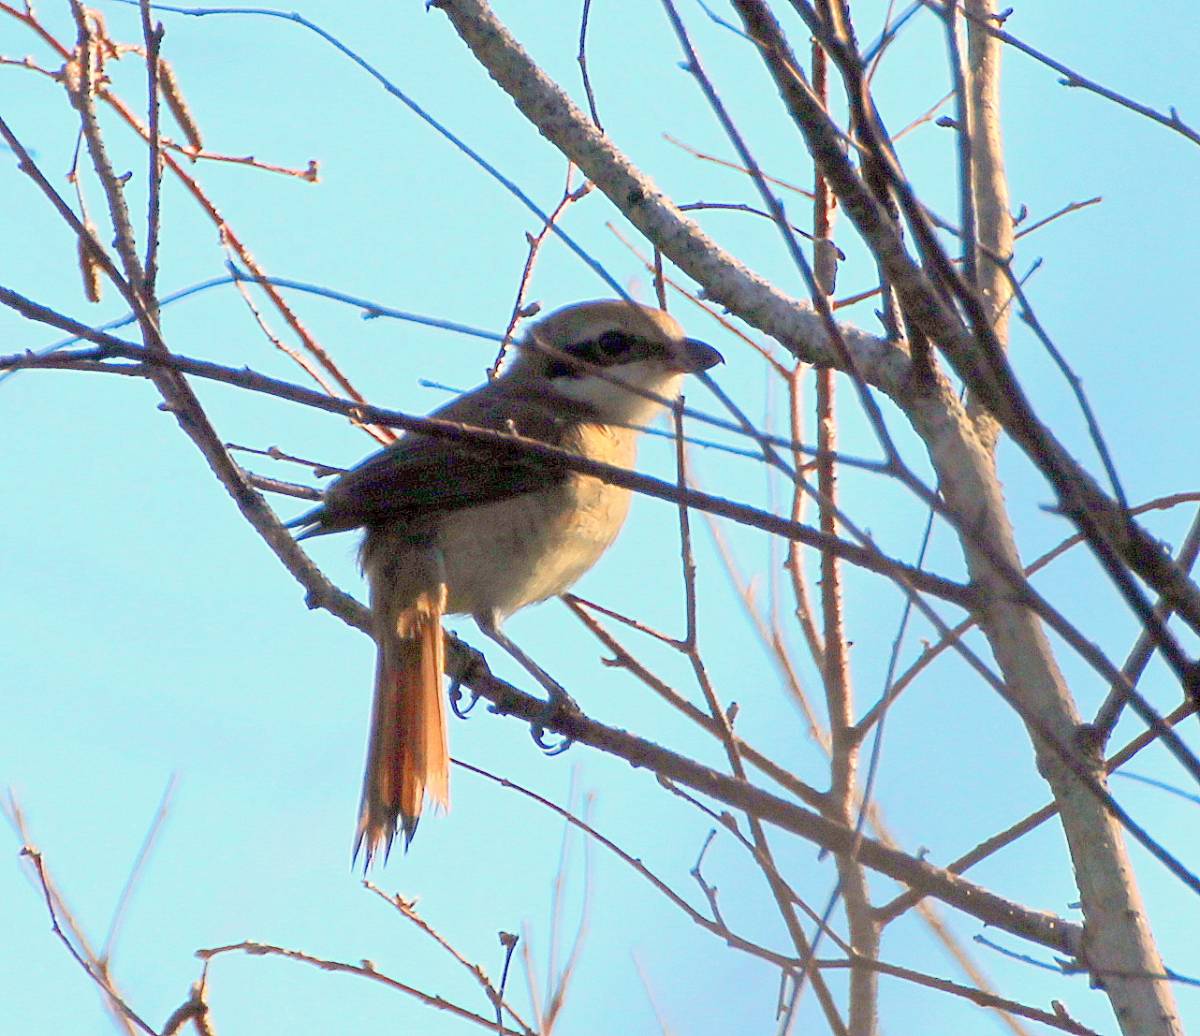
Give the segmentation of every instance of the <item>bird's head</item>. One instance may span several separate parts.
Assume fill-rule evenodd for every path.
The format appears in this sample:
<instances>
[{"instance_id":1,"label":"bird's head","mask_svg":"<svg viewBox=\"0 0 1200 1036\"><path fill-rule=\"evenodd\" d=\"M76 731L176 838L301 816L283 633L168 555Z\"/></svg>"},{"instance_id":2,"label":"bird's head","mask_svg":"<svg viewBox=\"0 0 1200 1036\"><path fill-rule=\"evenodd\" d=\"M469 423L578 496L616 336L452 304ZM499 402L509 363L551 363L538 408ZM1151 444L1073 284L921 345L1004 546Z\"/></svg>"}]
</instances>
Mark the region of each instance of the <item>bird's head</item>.
<instances>
[{"instance_id":1,"label":"bird's head","mask_svg":"<svg viewBox=\"0 0 1200 1036\"><path fill-rule=\"evenodd\" d=\"M622 300L605 300L580 303L556 310L530 326L504 376L520 382L525 389L543 389L591 409L604 423L639 426L649 421L662 404L652 397L670 400L678 395L684 375L706 370L723 361L721 354L705 343L687 337L679 322L663 311Z\"/></svg>"}]
</instances>

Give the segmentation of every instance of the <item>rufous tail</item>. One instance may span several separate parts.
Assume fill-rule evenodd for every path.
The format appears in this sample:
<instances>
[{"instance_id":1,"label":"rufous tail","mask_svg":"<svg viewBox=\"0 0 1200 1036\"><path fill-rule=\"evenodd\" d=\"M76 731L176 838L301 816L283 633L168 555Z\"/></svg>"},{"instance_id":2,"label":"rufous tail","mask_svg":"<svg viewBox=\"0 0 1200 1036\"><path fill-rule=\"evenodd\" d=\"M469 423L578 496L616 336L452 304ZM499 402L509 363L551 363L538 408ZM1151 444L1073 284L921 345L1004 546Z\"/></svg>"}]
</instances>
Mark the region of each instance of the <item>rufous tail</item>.
<instances>
[{"instance_id":1,"label":"rufous tail","mask_svg":"<svg viewBox=\"0 0 1200 1036\"><path fill-rule=\"evenodd\" d=\"M444 809L449 807L449 761L446 707L443 691L444 647L441 620L445 591L421 594L415 603L395 616L376 616L378 653L374 699L355 851L364 850L366 868L382 847L385 860L399 829L403 831L406 848L415 832L426 798Z\"/></svg>"}]
</instances>

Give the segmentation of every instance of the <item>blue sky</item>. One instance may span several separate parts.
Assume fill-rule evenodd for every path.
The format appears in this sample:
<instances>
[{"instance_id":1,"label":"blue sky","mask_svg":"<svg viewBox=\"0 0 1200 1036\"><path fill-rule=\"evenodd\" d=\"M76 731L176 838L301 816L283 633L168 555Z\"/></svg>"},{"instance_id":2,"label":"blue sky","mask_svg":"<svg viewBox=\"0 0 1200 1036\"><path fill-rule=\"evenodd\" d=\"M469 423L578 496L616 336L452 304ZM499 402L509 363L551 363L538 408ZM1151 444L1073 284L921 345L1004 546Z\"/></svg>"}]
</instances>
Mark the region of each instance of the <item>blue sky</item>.
<instances>
[{"instance_id":1,"label":"blue sky","mask_svg":"<svg viewBox=\"0 0 1200 1036\"><path fill-rule=\"evenodd\" d=\"M159 1025L198 975L195 949L251 938L350 962L368 958L389 974L487 1013L477 987L424 937L361 887L348 867L373 666L370 643L325 614L306 610L301 592L243 521L147 384L124 378L33 372L0 383L4 454L0 619L4 640L0 783L14 788L61 888L98 939L167 781L178 780L169 817L115 949L114 972L136 1008ZM221 211L268 270L412 310L503 331L535 220L517 201L315 36L277 19L166 16L165 46L212 150L291 166L320 161L319 185L218 163L196 169ZM1076 90L1022 56L1006 54L1005 128L1013 201L1036 219L1069 202L1102 194L1104 202L1038 231L1018 250L1018 271L1045 259L1028 286L1039 315L1084 381L1132 501L1195 487L1195 148L1179 136ZM561 1033L658 1032L651 998L677 1033L772 1031L776 976L767 966L725 950L593 845L588 936ZM1041 804L1046 796L1018 721L952 657L936 664L890 717L880 777L881 804L900 842L942 863ZM543 980L562 824L517 794L456 772L450 816L425 821L411 851L374 876L383 889L419 898L421 913L494 976L502 959L495 932L526 930ZM686 74L659 6L594 2L588 60L607 132L678 201L752 201L745 178L682 153L662 133L726 158L731 151ZM565 165L493 87L438 12L407 3L320 3L300 8L380 68L549 209L562 191ZM700 906L689 872L712 821L662 792L649 776L581 747L546 760L519 726L480 710L450 729L454 754L564 803L590 795L592 821ZM1008 28L1100 81L1155 106L1200 114L1200 89L1181 53L1198 26L1191 5L1159 0L1152 25L1142 4L1028 6ZM392 992L283 961L227 957L213 965L212 1002L220 1031L323 1033L387 1023L414 1033L462 1032L461 1024ZM486 342L360 315L327 300L291 295L296 310L372 402L421 413L446 399L421 378L464 389L480 381L492 355ZM11 842L0 873L0 1032L108 1032L93 989L53 938ZM704 652L724 699L739 701L741 733L821 786L825 766L761 650L697 518ZM719 765L719 751L614 669L559 603L552 602L513 618L508 629L598 717ZM111 291L99 307L82 301L69 234L11 162L0 163L0 283L88 321L122 315ZM672 632L683 628L674 512L668 505L639 499L621 540L578 590ZM750 50L687 4L682 7L709 70L764 167L790 181L809 182L810 163ZM210 384L197 389L226 440L349 465L373 447L364 435L335 418ZM303 380L263 339L232 288L220 288L168 307L163 328L175 351ZM0 110L60 189L75 143L73 116L55 85L20 69L0 68ZM933 21L917 18L885 59L875 85L886 121L898 129L946 92L943 43ZM1002 893L1069 916L1074 898L1061 838L1050 825L971 874ZM1077 551L1037 583L1119 661L1137 631L1091 561ZM876 579L847 575L855 686L864 704L878 696L901 601ZM222 255L212 226L178 186L167 182L160 287L168 292L220 274ZM497 10L544 68L581 100L576 58L578 6L504 3ZM778 947L787 945L765 890L731 838L717 837L704 863L733 925ZM895 556L914 557L924 516L913 500L873 476L844 475L845 507ZM978 949L1001 991L1044 1006L1057 997L1084 1023L1114 1031L1103 996L1065 979ZM1025 329L1014 329L1013 362L1036 403L1093 471L1098 469L1068 389ZM1152 922L1170 965L1195 974L1194 900L1134 849ZM978 1032L999 1024L949 999L885 980L881 995L887 1031ZM1051 492L1007 444L1000 462L1023 553L1031 559L1069 532L1043 509ZM709 213L703 225L752 267L798 296L805 291L770 224L741 214ZM753 354L677 296L672 309L727 356L720 382L756 417L780 405ZM574 206L564 225L632 293L650 297L646 274L604 224L621 218L597 192ZM951 131L927 124L900 143L901 160L923 196L945 215L955 211ZM1194 805L1150 787L1115 781L1121 803L1195 867ZM541 253L530 296L550 306L609 293L597 277L554 241ZM704 488L764 505L771 499L759 467L711 451L696 458ZM887 931L884 958L959 977L925 929L908 920ZM825 902L833 871L811 845L774 838L787 872L811 903ZM144 157L115 119L105 123L136 214L144 211ZM332 578L362 596L352 536L318 541L312 554ZM739 560L767 600L772 553L764 535L727 529ZM0 352L44 346L56 337L0 310ZM1059 655L1084 714L1092 714L1106 690L1071 654ZM841 294L870 285L870 269L842 225ZM32 35L0 17L0 54L51 61ZM843 390L843 448L873 455L871 432ZM1178 544L1192 514L1183 508L1145 520L1157 535ZM1178 701L1172 681L1153 665L1142 688L1164 712ZM114 38L137 39L136 11L101 3ZM681 660L632 640L665 677L690 688ZM962 564L944 529L933 538L933 567L958 576ZM884 407L911 464L929 470L898 412ZM128 59L113 74L136 108L143 69ZM1134 769L1178 784L1180 774L1154 749ZM648 442L642 467L670 477L670 446ZM855 4L861 39L877 34L883 5ZM579 866L566 894L568 933L584 899ZM65 8L45 2L40 16L71 39ZM1184 1018L1200 1022L1200 998L1179 987ZM917 626L903 656L911 662L930 630ZM303 472L264 461L254 469L292 479ZM950 914L955 931L970 940L979 925ZM99 225L103 201L93 183L87 201ZM807 203L788 197L792 218L807 221ZM875 328L869 303L847 318ZM688 401L716 411L698 386Z\"/></svg>"}]
</instances>

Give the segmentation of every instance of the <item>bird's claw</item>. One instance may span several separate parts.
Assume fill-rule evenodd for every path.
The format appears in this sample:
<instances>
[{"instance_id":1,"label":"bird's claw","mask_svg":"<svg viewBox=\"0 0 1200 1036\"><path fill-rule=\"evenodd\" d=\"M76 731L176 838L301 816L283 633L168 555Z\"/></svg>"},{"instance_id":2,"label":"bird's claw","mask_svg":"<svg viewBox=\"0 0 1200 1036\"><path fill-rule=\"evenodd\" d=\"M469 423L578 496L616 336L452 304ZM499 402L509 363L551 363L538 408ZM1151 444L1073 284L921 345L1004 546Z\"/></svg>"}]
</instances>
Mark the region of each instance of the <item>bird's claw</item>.
<instances>
[{"instance_id":1,"label":"bird's claw","mask_svg":"<svg viewBox=\"0 0 1200 1036\"><path fill-rule=\"evenodd\" d=\"M546 739L547 735L545 728L540 724L535 723L531 727L530 734L535 743L549 757L560 755L570 748L574 741L569 735L563 735L558 743L551 742Z\"/></svg>"},{"instance_id":2,"label":"bird's claw","mask_svg":"<svg viewBox=\"0 0 1200 1036\"><path fill-rule=\"evenodd\" d=\"M574 739L564 734L558 744L547 740L547 732L545 724L564 714L581 714L581 709L572 697L560 686L553 682L546 687L550 698L545 702L540 719L532 723L530 733L533 740L548 756L556 756L562 754L574 743Z\"/></svg>"},{"instance_id":3,"label":"bird's claw","mask_svg":"<svg viewBox=\"0 0 1200 1036\"><path fill-rule=\"evenodd\" d=\"M460 718L466 718L480 699L480 694L472 689L469 702L463 707L459 704L464 697L460 679L454 678L451 683L448 692L451 708L455 715Z\"/></svg>"}]
</instances>

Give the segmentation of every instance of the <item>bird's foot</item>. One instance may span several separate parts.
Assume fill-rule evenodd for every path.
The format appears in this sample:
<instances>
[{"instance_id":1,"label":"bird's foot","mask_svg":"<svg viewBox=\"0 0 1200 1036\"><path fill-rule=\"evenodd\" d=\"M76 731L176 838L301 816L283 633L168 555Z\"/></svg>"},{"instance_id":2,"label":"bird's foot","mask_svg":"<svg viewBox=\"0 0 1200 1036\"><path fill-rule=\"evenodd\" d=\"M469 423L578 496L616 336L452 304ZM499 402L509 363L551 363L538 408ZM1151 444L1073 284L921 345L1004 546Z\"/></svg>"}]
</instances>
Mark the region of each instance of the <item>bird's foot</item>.
<instances>
[{"instance_id":1,"label":"bird's foot","mask_svg":"<svg viewBox=\"0 0 1200 1036\"><path fill-rule=\"evenodd\" d=\"M562 742L555 744L547 741L547 728L559 726L565 717L582 715L582 711L566 690L501 631L498 616L489 612L474 616L483 633L498 644L531 675L547 693L547 698L537 716L531 719L531 736L541 749L551 755L560 754L570 746L572 739L567 735L562 735Z\"/></svg>"},{"instance_id":2,"label":"bird's foot","mask_svg":"<svg viewBox=\"0 0 1200 1036\"><path fill-rule=\"evenodd\" d=\"M562 754L574 744L574 740L569 735L562 735L557 742L549 740L545 729L539 722L531 725L530 734L535 743L546 755L552 757Z\"/></svg>"},{"instance_id":3,"label":"bird's foot","mask_svg":"<svg viewBox=\"0 0 1200 1036\"><path fill-rule=\"evenodd\" d=\"M465 697L460 679L454 678L449 687L448 692L451 708L455 715L460 718L466 718L480 700L480 696L478 692L471 690L470 699L465 705L460 704Z\"/></svg>"},{"instance_id":4,"label":"bird's foot","mask_svg":"<svg viewBox=\"0 0 1200 1036\"><path fill-rule=\"evenodd\" d=\"M561 755L575 742L569 735L561 735L557 742L550 740L546 727L566 715L581 715L582 711L577 703L563 687L543 672L543 685L548 694L548 698L543 707L541 716L531 724L530 734L535 743L549 756Z\"/></svg>"}]
</instances>

